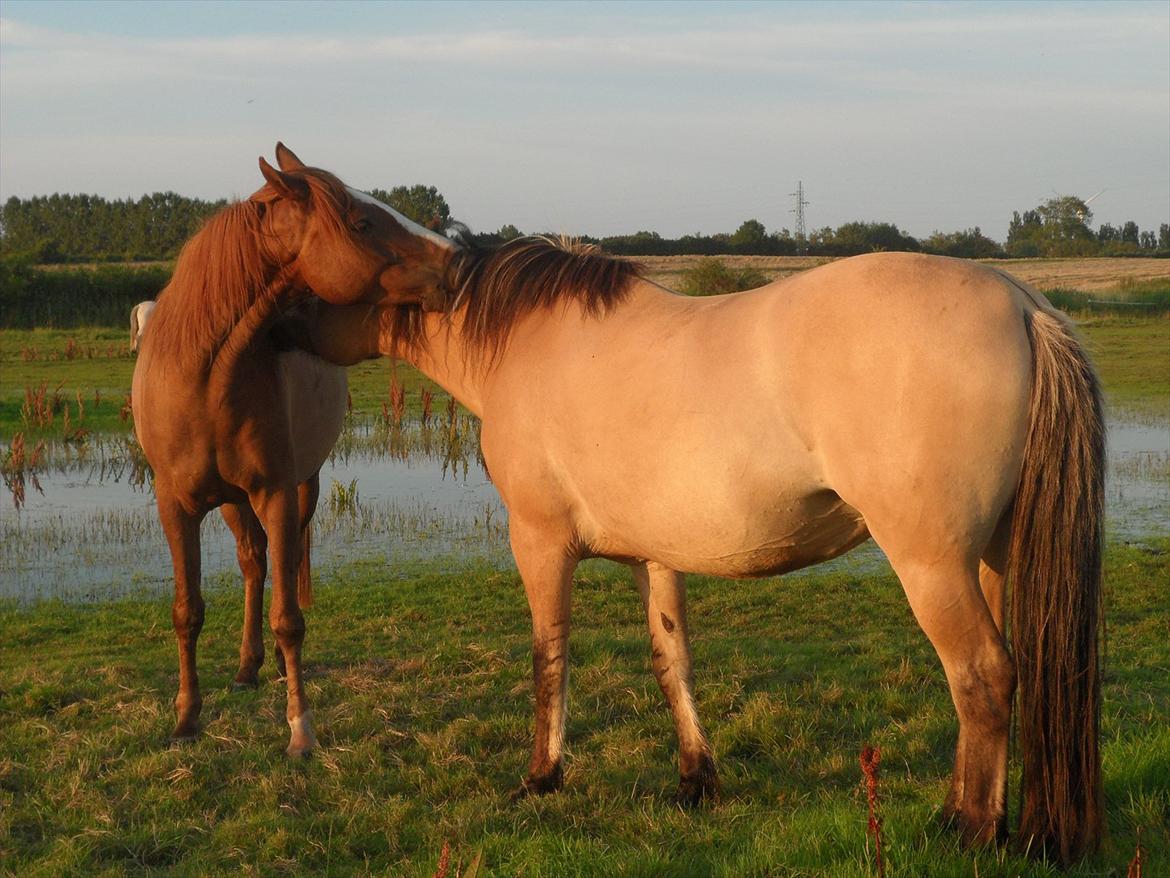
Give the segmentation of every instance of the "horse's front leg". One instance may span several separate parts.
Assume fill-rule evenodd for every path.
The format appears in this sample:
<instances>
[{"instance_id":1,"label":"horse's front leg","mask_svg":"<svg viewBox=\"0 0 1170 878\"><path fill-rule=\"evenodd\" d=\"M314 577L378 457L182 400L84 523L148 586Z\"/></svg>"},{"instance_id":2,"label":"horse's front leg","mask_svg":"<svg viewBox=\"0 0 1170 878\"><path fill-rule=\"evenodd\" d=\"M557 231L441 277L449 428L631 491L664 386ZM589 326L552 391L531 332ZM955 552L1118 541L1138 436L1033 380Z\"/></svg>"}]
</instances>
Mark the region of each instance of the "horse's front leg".
<instances>
[{"instance_id":1,"label":"horse's front leg","mask_svg":"<svg viewBox=\"0 0 1170 878\"><path fill-rule=\"evenodd\" d=\"M566 551L564 541L555 539L538 528L531 528L513 519L509 525L513 552L525 589L532 617L533 633L533 669L535 696L535 727L533 751L525 779L513 794L513 799L557 791L563 784L563 749L567 714L568 644L572 574L578 560Z\"/></svg>"},{"instance_id":2,"label":"horse's front leg","mask_svg":"<svg viewBox=\"0 0 1170 878\"><path fill-rule=\"evenodd\" d=\"M311 712L304 691L301 661L301 654L306 625L297 598L297 572L300 555L300 520L298 508L298 493L295 484L285 487L256 491L251 498L253 508L267 530L272 568L272 594L269 617L278 649L284 658L287 699L286 715L291 731L287 753L291 756L304 756L309 754L316 744Z\"/></svg>"},{"instance_id":3,"label":"horse's front leg","mask_svg":"<svg viewBox=\"0 0 1170 878\"><path fill-rule=\"evenodd\" d=\"M721 791L710 745L700 724L694 702L692 667L685 599L685 578L683 574L654 563L643 563L632 567L646 613L651 643L653 672L672 712L679 743L680 782L677 793L677 802L685 807L697 806L703 799L717 800Z\"/></svg>"},{"instance_id":4,"label":"horse's front leg","mask_svg":"<svg viewBox=\"0 0 1170 878\"><path fill-rule=\"evenodd\" d=\"M267 536L249 503L226 504L220 508L222 516L236 539L237 557L244 583L244 617L241 641L239 668L232 686L236 690L256 688L259 682L258 672L264 661L264 647L262 627L263 607L263 588L267 570Z\"/></svg>"},{"instance_id":5,"label":"horse's front leg","mask_svg":"<svg viewBox=\"0 0 1170 878\"><path fill-rule=\"evenodd\" d=\"M172 495L160 493L158 497L158 513L169 545L173 566L175 582L172 617L178 645L179 661L179 688L174 702L176 724L171 734L171 741L188 741L194 739L198 731L198 720L202 704L196 661L196 643L204 621L204 606L200 586L201 568L199 531L203 513L191 513Z\"/></svg>"}]
</instances>

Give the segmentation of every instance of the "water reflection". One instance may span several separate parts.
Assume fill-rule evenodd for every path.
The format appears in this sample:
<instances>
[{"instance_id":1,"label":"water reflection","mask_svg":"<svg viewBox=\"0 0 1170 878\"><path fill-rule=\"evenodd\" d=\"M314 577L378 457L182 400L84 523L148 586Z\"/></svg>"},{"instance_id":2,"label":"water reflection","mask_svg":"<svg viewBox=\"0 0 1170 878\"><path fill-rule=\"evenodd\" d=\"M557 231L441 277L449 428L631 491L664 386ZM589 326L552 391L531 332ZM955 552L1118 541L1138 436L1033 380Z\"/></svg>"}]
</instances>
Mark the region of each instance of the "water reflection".
<instances>
[{"instance_id":1,"label":"water reflection","mask_svg":"<svg viewBox=\"0 0 1170 878\"><path fill-rule=\"evenodd\" d=\"M314 563L321 570L356 557L383 557L389 564L421 558L484 559L507 565L507 516L479 457L478 424L462 414L440 425L350 425L321 474L322 493L314 528ZM5 500L0 506L0 597L25 600L38 598L101 599L141 590L170 592L170 557L158 522L148 472L137 445L129 436L97 438L84 446L47 446L26 482L22 509ZM1135 540L1170 532L1170 421L1153 424L1116 421L1110 424L1106 527L1111 538ZM207 580L236 570L234 542L222 520L213 512L203 524L203 567ZM866 573L885 563L872 543L829 564Z\"/></svg>"}]
</instances>

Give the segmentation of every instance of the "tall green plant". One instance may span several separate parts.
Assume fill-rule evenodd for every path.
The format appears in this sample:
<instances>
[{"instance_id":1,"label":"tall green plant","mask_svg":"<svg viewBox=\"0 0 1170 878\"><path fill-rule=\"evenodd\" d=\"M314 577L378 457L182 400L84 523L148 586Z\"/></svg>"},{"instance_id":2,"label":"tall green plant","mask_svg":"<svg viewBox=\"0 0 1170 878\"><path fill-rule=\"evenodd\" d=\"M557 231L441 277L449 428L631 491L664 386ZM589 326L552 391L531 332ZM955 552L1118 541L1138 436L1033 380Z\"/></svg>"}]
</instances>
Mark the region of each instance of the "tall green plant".
<instances>
[{"instance_id":1,"label":"tall green plant","mask_svg":"<svg viewBox=\"0 0 1170 878\"><path fill-rule=\"evenodd\" d=\"M681 291L689 295L699 296L716 295L750 289L765 285L768 281L766 275L756 269L748 267L737 269L731 268L717 258L704 258L699 261L696 266L683 272Z\"/></svg>"}]
</instances>

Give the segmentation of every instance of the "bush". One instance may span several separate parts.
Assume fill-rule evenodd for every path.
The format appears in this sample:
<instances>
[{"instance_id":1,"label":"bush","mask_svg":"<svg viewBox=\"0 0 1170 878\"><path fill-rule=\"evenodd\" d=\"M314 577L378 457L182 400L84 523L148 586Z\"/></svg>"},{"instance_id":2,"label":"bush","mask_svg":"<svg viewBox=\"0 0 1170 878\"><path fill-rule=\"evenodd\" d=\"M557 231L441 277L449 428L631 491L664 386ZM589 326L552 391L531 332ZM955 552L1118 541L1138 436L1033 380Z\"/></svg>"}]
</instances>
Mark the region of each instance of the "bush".
<instances>
[{"instance_id":1,"label":"bush","mask_svg":"<svg viewBox=\"0 0 1170 878\"><path fill-rule=\"evenodd\" d=\"M0 259L0 327L9 328L100 326L122 326L128 322L130 308L141 301L156 298L171 277L171 265L129 266L104 265L92 268L44 269L33 266L29 257L9 256Z\"/></svg>"},{"instance_id":2,"label":"bush","mask_svg":"<svg viewBox=\"0 0 1170 878\"><path fill-rule=\"evenodd\" d=\"M749 267L734 269L727 266L721 260L714 258L704 258L698 262L696 266L683 272L681 291L689 295L700 296L715 295L756 288L768 284L768 278L760 271Z\"/></svg>"}]
</instances>

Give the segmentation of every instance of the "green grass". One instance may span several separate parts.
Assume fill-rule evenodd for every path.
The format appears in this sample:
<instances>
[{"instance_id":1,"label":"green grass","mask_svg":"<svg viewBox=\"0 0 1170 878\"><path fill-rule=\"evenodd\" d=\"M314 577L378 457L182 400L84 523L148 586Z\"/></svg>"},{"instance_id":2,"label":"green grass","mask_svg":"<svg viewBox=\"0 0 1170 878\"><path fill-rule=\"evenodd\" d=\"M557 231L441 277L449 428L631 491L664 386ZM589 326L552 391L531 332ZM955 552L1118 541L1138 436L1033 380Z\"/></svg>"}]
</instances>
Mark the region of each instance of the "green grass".
<instances>
[{"instance_id":1,"label":"green grass","mask_svg":"<svg viewBox=\"0 0 1170 878\"><path fill-rule=\"evenodd\" d=\"M649 669L649 651L637 594L624 570L599 561L582 567L576 579L566 789L559 795L510 804L506 797L524 771L531 735L529 621L522 588L514 572L423 564L396 570L369 559L351 564L323 580L308 619L307 676L322 747L308 762L286 760L283 686L268 681L256 692L233 694L226 689L236 665L241 599L234 584L208 591L208 622L200 642L205 731L195 745L167 746L177 671L167 600L123 600L93 607L47 603L0 612L0 870L16 875L227 874L432 875L445 839L464 863L481 850L487 875L873 875L857 755L865 743L881 747L885 851L889 876L1056 875L1058 870L1002 850L966 851L935 823L949 775L956 720L940 668L892 575L822 574L741 584L696 577L689 588L699 708L713 740L724 783L723 803L688 814L673 807L676 748L670 719ZM1111 546L1107 558L1109 641L1103 735L1109 835L1101 852L1069 872L1073 875L1123 875L1141 830L1148 876L1170 871L1170 677L1169 542L1148 548Z\"/></svg>"},{"instance_id":2,"label":"green grass","mask_svg":"<svg viewBox=\"0 0 1170 878\"><path fill-rule=\"evenodd\" d=\"M1163 420L1170 418L1170 318L1149 319L1097 317L1081 322L1081 331L1101 379L1109 406L1115 412L1127 412Z\"/></svg>"},{"instance_id":3,"label":"green grass","mask_svg":"<svg viewBox=\"0 0 1170 878\"><path fill-rule=\"evenodd\" d=\"M9 440L16 432L24 432L27 440L61 439L63 411L67 406L73 427L80 423L92 433L128 432L132 427L120 414L129 396L135 360L129 349L129 330L91 327L74 329L0 329L0 440ZM355 411L371 417L380 412L388 394L392 373L406 390L407 413L417 417L420 406L420 390L425 387L434 394L433 412L441 416L449 396L411 366L386 360L364 362L348 370L348 378ZM42 387L58 399L52 424L44 428L30 427L20 416L27 390ZM77 396L81 393L85 418L78 422ZM77 353L74 358L67 357L71 347Z\"/></svg>"}]
</instances>

